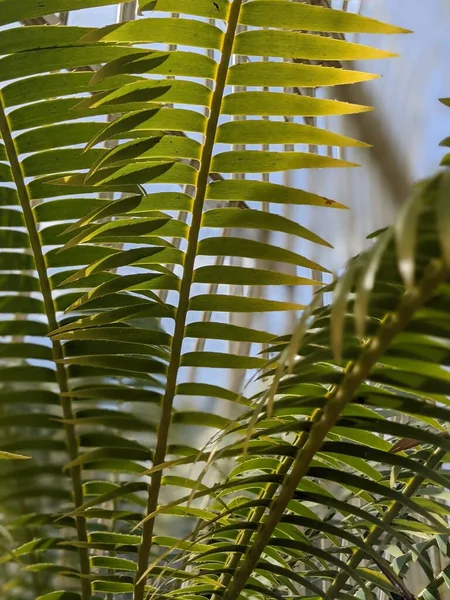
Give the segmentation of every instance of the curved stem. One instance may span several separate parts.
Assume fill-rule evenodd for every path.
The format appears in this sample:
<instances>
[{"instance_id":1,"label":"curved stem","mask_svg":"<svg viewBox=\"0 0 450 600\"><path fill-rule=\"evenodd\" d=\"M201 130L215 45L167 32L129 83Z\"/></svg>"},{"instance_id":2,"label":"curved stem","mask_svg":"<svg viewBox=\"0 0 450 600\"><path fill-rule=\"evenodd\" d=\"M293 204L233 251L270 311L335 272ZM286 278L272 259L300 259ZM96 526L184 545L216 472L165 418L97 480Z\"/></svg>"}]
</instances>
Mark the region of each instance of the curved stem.
<instances>
[{"instance_id":1,"label":"curved stem","mask_svg":"<svg viewBox=\"0 0 450 600\"><path fill-rule=\"evenodd\" d=\"M242 0L233 0L230 5L226 30L221 51L221 59L218 67L216 84L212 99L196 187L191 223L180 291L171 351L171 357L167 373L166 389L162 403L162 413L158 431L158 438L153 463L155 467L165 460L173 403L175 395L185 327L189 304L198 241L215 140L229 66ZM143 600L145 588L145 578L152 542L155 517L144 522L142 540L139 550L138 565L134 595L134 600ZM147 505L147 515L152 514L157 506L163 471L158 471L152 474Z\"/></svg>"},{"instance_id":2,"label":"curved stem","mask_svg":"<svg viewBox=\"0 0 450 600\"><path fill-rule=\"evenodd\" d=\"M319 420L312 428L306 444L297 453L292 469L283 482L278 496L273 502L268 514L246 555L240 568L222 596L222 600L236 600L245 587L262 553L269 542L274 531L281 519L300 482L307 472L312 460L320 449L329 432L336 424L343 410L352 399L363 381L367 378L374 366L390 345L394 337L404 329L419 308L432 297L436 289L449 275L448 271L441 261L436 265L432 264L420 284L415 288L406 294L397 311L390 316L380 327L377 334L370 341L359 359L353 363L346 373L341 383L330 392L327 403Z\"/></svg>"},{"instance_id":3,"label":"curved stem","mask_svg":"<svg viewBox=\"0 0 450 600\"><path fill-rule=\"evenodd\" d=\"M340 572L330 587L327 592L327 598L331 599L336 597L347 581L349 577L345 572ZM416 475L410 479L401 495L410 498L414 495L423 483L426 478L421 475ZM399 502L393 502L385 514L382 520L382 525L390 525L395 518L401 513L404 507ZM383 527L379 526L374 526L369 533L364 541L371 546L377 543L380 537L385 531ZM444 458L446 451L438 448L430 457L426 463L427 467L434 469ZM356 568L365 557L364 553L358 549L351 558L348 564L350 568Z\"/></svg>"},{"instance_id":4,"label":"curved stem","mask_svg":"<svg viewBox=\"0 0 450 600\"><path fill-rule=\"evenodd\" d=\"M28 191L25 183L24 174L18 156L18 152L14 142L1 95L0 96L0 133L3 139L27 230L38 276L46 315L50 331L56 329L58 325L54 303L44 255ZM64 351L61 343L56 340L52 340L52 356L56 366L56 379L60 393L60 398L64 419L64 426L69 457L71 462L78 457L78 443L74 425L70 423L74 418L71 398L62 395L69 391L66 367L59 362L64 356ZM90 600L91 594L89 554L87 548L79 548L80 570L81 576L82 600ZM83 495L81 473L81 468L77 466L70 469L75 508L77 508L83 504ZM82 516L76 516L76 523L77 534L79 542L87 542L87 534L86 519Z\"/></svg>"},{"instance_id":5,"label":"curved stem","mask_svg":"<svg viewBox=\"0 0 450 600\"><path fill-rule=\"evenodd\" d=\"M242 553L235 551L227 561L226 566L227 572L221 575L217 587L226 589L233 576L240 562ZM294 459L293 457L285 457L278 466L275 472L277 475L286 476L292 466ZM269 483L265 488L258 498L271 501L275 495L278 489L278 483ZM266 510L265 505L252 509L248 522L252 523L260 523ZM239 546L246 547L252 538L253 532L251 529L245 529L239 535L235 545ZM308 438L308 433L302 432L297 438L293 445L299 448L303 448ZM315 411L311 418L312 422L316 418L319 413ZM219 596L215 593L211 600L219 600Z\"/></svg>"}]
</instances>

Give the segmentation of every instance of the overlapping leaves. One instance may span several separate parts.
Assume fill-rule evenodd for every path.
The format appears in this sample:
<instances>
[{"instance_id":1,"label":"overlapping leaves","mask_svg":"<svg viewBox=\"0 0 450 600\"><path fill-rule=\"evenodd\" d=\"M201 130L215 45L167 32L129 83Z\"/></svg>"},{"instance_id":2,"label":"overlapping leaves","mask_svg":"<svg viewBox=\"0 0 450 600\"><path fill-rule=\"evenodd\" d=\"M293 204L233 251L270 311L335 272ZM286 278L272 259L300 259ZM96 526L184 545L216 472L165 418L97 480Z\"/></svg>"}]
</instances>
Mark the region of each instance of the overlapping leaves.
<instances>
[{"instance_id":1,"label":"overlapping leaves","mask_svg":"<svg viewBox=\"0 0 450 600\"><path fill-rule=\"evenodd\" d=\"M259 356L237 356L222 352L182 352L185 338L268 343L273 335L218 321L201 321L197 315L205 310L220 313L294 310L302 306L258 297L195 293L194 284L287 286L311 284L309 269L325 270L300 254L251 239L248 231L270 230L327 246L326 242L294 221L261 210L262 203L341 207L337 203L308 192L266 182L226 177L230 174L272 172L287 169L352 166L344 161L300 151L217 150L216 144L278 144L360 145L352 139L278 118L357 113L368 108L276 91L228 92L231 85L314 87L370 80L369 74L281 61L287 58L321 61L380 58L390 55L372 48L296 31L394 33L402 30L357 16L283 1L227 2L155 0L142 6L165 14L99 30L76 27L37 27L4 29L0 34L1 107L0 190L2 225L2 337L2 451L32 454L34 459L11 471L10 464L0 473L8 488L1 500L10 530L22 544L17 549L9 539L2 557L13 582L25 572L25 584L15 583L15 590L50 599L57 583L69 591L55 597L89 597L94 594L134 592L137 600L145 594L143 574L159 548L178 546L175 539L153 535L154 513L167 488L197 488L184 471L173 476L161 472L169 457L180 464L194 461L202 444L185 447L172 432L178 427L220 430L231 425L223 416L173 409L177 397L216 398L220 409L231 402L244 409L250 401L217 385L182 382L181 367L254 369L266 364ZM42 16L52 11L81 8L75 0L8 2L0 1L0 24ZM302 273L294 275L227 264L231 256L297 265ZM209 573L191 576L172 566L161 573L187 582L183 593L200 593L217 582ZM156 50L141 46L156 43L194 47L197 52ZM223 265L196 264L196 257L224 257ZM250 56L250 61L230 67L231 55ZM151 488L139 476L153 464ZM197 519L199 508L182 507L181 514ZM222 237L224 229L242 230L243 237ZM109 5L106 0L86 0L81 7ZM129 531L146 516L143 533ZM191 16L176 20L167 14L174 10ZM110 151L102 145L113 140L119 144ZM67 558L79 551L79 565ZM217 18L216 24L190 17ZM206 552L209 547L201 541L196 548ZM269 50L272 61L259 61ZM237 34L239 25L253 28ZM93 75L92 64L104 66ZM176 505L165 512L178 515ZM160 589L154 577L148 585Z\"/></svg>"},{"instance_id":2,"label":"overlapping leaves","mask_svg":"<svg viewBox=\"0 0 450 600\"><path fill-rule=\"evenodd\" d=\"M432 564L432 550L436 545L442 552L448 541L447 473L441 465L447 460L450 442L447 432L449 383L448 366L449 331L448 314L450 264L445 250L449 231L442 227L449 200L449 175L448 171L419 186L402 213L396 226L381 234L371 250L355 258L335 286L333 304L315 310L305 328L279 344L282 369L271 413L266 403L253 426L247 453L242 456L254 411L248 409L209 459L216 463L235 455L238 463L227 479L206 491L198 489L190 496L180 497L179 507L208 495L210 499L196 531L195 544L178 555L200 578L188 590L234 600L242 590L259 592L262 597L345 597L356 594L371 598L376 589L413 598L402 579L412 562L422 567L430 582L423 597L435 597L446 575L435 576ZM200 579L206 575L216 578L208 588ZM267 391L254 404L267 400Z\"/></svg>"},{"instance_id":3,"label":"overlapping leaves","mask_svg":"<svg viewBox=\"0 0 450 600\"><path fill-rule=\"evenodd\" d=\"M79 232L66 245L67 250L80 244L118 241L151 245L152 263L141 253L135 262L135 250L123 251L115 267L147 267L156 263L162 275L138 272L132 274L116 273L113 279L90 291L69 308L90 313L56 331L58 339L88 338L101 327L125 323L138 316L166 317L175 319L153 467L163 463L167 455L177 455L169 445L169 422L184 422L183 416L172 412L180 381L179 371L183 366L231 368L259 368L264 362L259 358L212 352L181 352L185 336L224 340L269 341L266 332L245 330L214 321L188 323L199 310L223 313L289 310L302 308L292 303L219 293L194 295L194 283L244 285L248 286L312 284L308 278L224 264L196 266L196 257L216 256L264 259L277 253L280 260L305 268L322 268L303 257L247 239L222 237L225 229L278 231L324 245L325 241L298 224L274 213L260 211L261 202L278 203L285 197L295 204L333 206L333 202L315 195L265 182L236 179L222 181L222 174L257 173L297 168L351 166L343 161L324 156L295 151L285 152L237 150L215 153L215 143L241 144L249 141L249 120L219 123L219 117L286 116L300 117L361 112L368 108L333 101L270 91L228 93L227 84L277 86L316 86L329 74L329 84L337 83L335 71L279 62L285 58L326 60L385 57L387 53L310 34L284 30L307 18L311 32L337 27L344 32L367 27L375 32L391 33L400 30L357 17L340 15L344 22L333 25L334 12L298 5L293 12L291 3L259 4L219 3L217 18L226 22L224 27L193 19L151 18L92 32L83 38L84 42L144 44L156 42L220 51L220 61L191 52L136 51L136 58L120 58L100 70L92 80L96 85L113 77L143 74L141 80L105 93L101 92L78 104L78 109L109 110L114 114L125 113L94 138L86 153L91 152L96 143L139 129L139 140L120 145L93 166L86 176L74 175L59 182L69 186L88 185L104 190L125 186L157 184L195 187L191 200L187 194L146 196L145 210L120 208L105 225L100 215L91 215L88 222L80 222ZM273 144L292 143L352 144L350 140L298 124L257 119L250 121L255 143ZM153 542L154 518L150 516L145 522L139 553L135 598L143 598L143 579ZM92 308L110 298L130 298L116 293L125 290L136 291L134 303L92 313ZM147 511L152 516L157 506L159 491L164 484L161 470L154 468ZM250 62L244 66L229 66L231 55L266 56L268 47L275 62ZM195 2L177 9L196 16L211 17L209 3ZM176 305L162 304L151 292L155 289L180 292ZM252 210L238 206L214 207L216 201L257 202ZM160 210L165 208L190 212L187 223ZM186 252L167 245L166 238L187 239ZM238 33L238 24L262 27L270 21L277 29L260 29ZM188 423L203 425L212 421L200 413L190 415ZM150 10L172 11L172 3L156 2L149 5ZM367 79L367 75L342 73L342 81ZM91 266L89 272L112 272L100 262ZM222 399L225 392L208 387L202 390ZM213 90L191 78L215 80ZM81 270L71 278L82 283L88 272ZM204 237L201 231L218 230L220 236ZM192 132L203 134L203 147L191 136ZM66 361L72 364L92 360L83 356ZM139 303L137 293L145 291L149 299ZM200 385L189 388L196 394L203 393ZM209 110L208 119L199 112L199 108ZM124 368L130 369L132 364L123 361ZM183 269L166 269L180 264ZM160 75L179 78L161 79Z\"/></svg>"}]
</instances>

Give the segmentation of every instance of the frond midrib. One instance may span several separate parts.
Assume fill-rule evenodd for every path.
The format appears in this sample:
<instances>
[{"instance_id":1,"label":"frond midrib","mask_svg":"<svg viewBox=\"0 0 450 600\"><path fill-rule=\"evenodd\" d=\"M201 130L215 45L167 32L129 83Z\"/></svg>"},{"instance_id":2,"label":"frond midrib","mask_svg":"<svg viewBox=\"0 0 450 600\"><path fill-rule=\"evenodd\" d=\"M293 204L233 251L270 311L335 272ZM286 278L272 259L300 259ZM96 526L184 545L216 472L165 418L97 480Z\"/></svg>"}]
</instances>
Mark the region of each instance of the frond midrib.
<instances>
[{"instance_id":1,"label":"frond midrib","mask_svg":"<svg viewBox=\"0 0 450 600\"><path fill-rule=\"evenodd\" d=\"M176 388L189 303L199 236L216 135L234 40L237 29L242 0L233 0L229 9L226 31L224 35L214 92L212 98L210 110L200 162L200 167L196 184L196 192L193 204L192 219L190 228L177 309L174 332L171 349L171 358L167 373L166 387L162 407L162 412L153 464L155 466L161 464L165 459L174 398L176 393ZM139 549L138 566L134 596L135 600L143 600L145 587L145 579L152 542L154 522L154 516L144 522L142 541ZM147 514L152 515L157 507L159 492L161 485L162 471L156 471L151 478L147 508Z\"/></svg>"},{"instance_id":2,"label":"frond midrib","mask_svg":"<svg viewBox=\"0 0 450 600\"><path fill-rule=\"evenodd\" d=\"M346 573L341 572L332 583L327 592L327 597L331 600L337 596L349 577ZM417 491L425 480L423 475L418 474L410 479L402 493L406 497L411 498ZM397 502L393 502L382 519L382 524L387 527L393 522L402 511L403 507ZM432 469L436 468L442 461L447 453L446 450L438 448L433 453L426 462L426 466ZM381 536L385 531L381 526L373 526L365 540L366 543L372 546L376 544ZM359 548L351 558L347 565L351 568L356 568L365 557Z\"/></svg>"}]
</instances>

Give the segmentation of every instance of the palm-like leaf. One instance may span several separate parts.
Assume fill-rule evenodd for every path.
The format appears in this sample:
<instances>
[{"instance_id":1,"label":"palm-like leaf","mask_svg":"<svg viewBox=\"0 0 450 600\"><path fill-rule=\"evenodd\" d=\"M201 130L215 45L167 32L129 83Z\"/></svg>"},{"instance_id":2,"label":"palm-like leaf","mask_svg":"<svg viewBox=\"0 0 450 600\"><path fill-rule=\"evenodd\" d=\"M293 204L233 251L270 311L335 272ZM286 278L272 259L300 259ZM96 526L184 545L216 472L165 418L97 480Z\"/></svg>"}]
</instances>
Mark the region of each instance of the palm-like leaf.
<instances>
[{"instance_id":1,"label":"palm-like leaf","mask_svg":"<svg viewBox=\"0 0 450 600\"><path fill-rule=\"evenodd\" d=\"M72 495L76 507L83 502L81 471L77 465L71 469L71 488L63 475L62 466L67 462L66 445L70 460L75 460L83 440L75 433L72 397L67 395L70 377L77 376L82 383L84 375L83 368L75 374L63 366L62 359L71 352L57 340L48 345L44 337L59 325L59 315L81 292L53 294L59 278L54 269L81 264L109 253L108 249L88 249L84 257L75 252L67 258L57 254L58 236L64 226L106 202L93 198L67 197L66 189L45 187L44 182L62 173L89 167L91 163L73 146L88 141L103 125L99 123L82 123L72 109L78 102L77 95L86 91L93 72L85 65L100 63L130 52L128 48L86 45L76 43L90 29L71 27L65 28L35 27L3 30L0 34L1 55L0 80L6 82L14 77L19 79L2 87L0 110L2 184L0 190L2 209L2 305L1 334L14 343L2 343L2 456L13 456L16 451L34 454L33 465L12 469L6 465L2 470L3 489L1 498L8 514L19 506L22 513L37 512L11 527L25 527L25 534L18 538L27 543L16 556L55 547L58 542L55 532L56 516L43 514L49 510L70 510ZM84 597L90 597L88 549L80 547L81 584ZM76 526L78 540L87 543L85 517L78 517L73 521L61 523L64 528ZM53 534L51 542L26 546L42 526ZM33 577L34 594L41 589L40 575ZM7 8L2 6L2 22L8 22L10 3ZM62 68L78 69L73 72L46 73ZM42 566L42 571L57 572L50 563ZM23 4L20 16L32 16ZM37 5L29 3L30 10L37 15ZM11 559L7 552L1 562ZM70 540L72 536L65 535L61 540Z\"/></svg>"},{"instance_id":2,"label":"palm-like leaf","mask_svg":"<svg viewBox=\"0 0 450 600\"><path fill-rule=\"evenodd\" d=\"M262 410L251 436L248 451L226 481L209 490L211 518L205 517L196 541L206 543L202 550L193 547L184 560L201 574L221 574L213 588L218 597L234 600L246 588L274 598L280 590L291 591L295 596L312 594L334 599L359 589L368 598L372 586L407 597L412 596L404 586L402 570L412 559L418 560L430 579L429 590L435 592L443 576L434 579L428 551L437 541L436 534L448 537L448 509L437 495L448 487L448 475L439 469L450 448L450 442L444 427L450 416L447 397L449 393L447 309L450 271L445 249L449 231L441 226L448 209L449 173L445 173L420 186L402 213L397 226L383 233L370 251L355 258L336 285L333 305L315 310L306 329L294 335L289 345L280 339L282 376L278 384L272 413ZM233 430L234 439L211 458L216 461L242 454L252 413L248 411ZM389 542L403 558L392 565L382 556ZM414 438L416 442L402 445L415 450L409 457L402 452L396 439ZM364 325L363 338L355 336L355 322ZM415 543L416 534L429 543L421 546ZM394 416L408 417L411 423L399 422ZM329 341L333 336L335 343L334 357ZM322 587L323 579L331 580L331 586Z\"/></svg>"},{"instance_id":3,"label":"palm-like leaf","mask_svg":"<svg viewBox=\"0 0 450 600\"><path fill-rule=\"evenodd\" d=\"M177 544L153 533L160 492L172 485L196 488L195 481L164 475L167 457L186 464L194 461L200 449L169 442L170 424L221 429L230 425L225 418L199 412L174 411L175 396L207 396L245 408L249 401L216 385L184 383L179 373L182 367L255 369L266 363L259 357L212 352L184 352L187 338L268 343L274 335L220 322L196 322L195 313L206 310L222 313L298 310L301 305L256 297L197 293L197 284L264 286L313 284L305 272L302 277L240 266L196 264L197 257L233 257L284 262L305 269L324 269L301 255L248 238L205 237L205 231L230 229L276 231L321 244L326 242L294 221L258 209L262 203L340 207L334 202L311 193L263 181L223 178L217 174L270 173L288 169L351 166L344 161L304 152L218 151L218 144L297 144L356 145L353 140L277 117L352 114L368 107L269 91L228 93L228 86L311 87L357 82L371 78L368 74L282 61L289 59L326 61L389 57L389 53L302 31L392 33L402 30L354 15L283 1L227 2L154 0L142 9L181 12L189 18L151 18L105 29L44 27L5 30L0 33L0 70L1 79L22 78L1 90L0 128L4 246L15 250L3 255L3 290L12 293L3 300L2 334L23 342L5 346L4 360L19 362L4 373L4 427L10 430L3 450L34 452L35 468L4 472L16 489L3 500L9 505L21 495L38 497L37 511L71 512L71 494L76 512L57 521L55 515L23 516L13 527L24 523L27 537L15 557L46 553L47 558L30 569L44 577L35 579L35 591L53 575L80 580L83 600L91 597L91 583L98 594L134 591L136 600L144 598L147 568L153 547ZM0 24L42 16L50 11L80 8L76 0L40 3L33 0L20 4L1 2ZM187 580L186 594L217 588L215 579L204 573L192 577L170 566L168 576ZM79 549L80 571L52 560L58 548ZM199 52L146 50L138 46L152 42L192 46ZM220 580L239 586L246 578L232 579L239 553L235 553ZM253 60L229 67L232 55L272 57L273 62ZM71 489L60 475L68 445ZM137 480L149 460L152 464L151 484ZM75 522L78 536L57 536L56 527L71 528ZM156 291L177 292L176 304L161 300ZM148 194L147 184L170 185L169 191ZM128 406L148 406L143 417L128 414ZM167 334L158 324L161 317L174 321ZM110 140L122 140L110 152L98 145ZM130 525L143 521L142 535L130 534ZM107 5L106 0L87 0L82 7ZM180 513L198 518L197 509L184 507ZM84 66L108 63L95 74ZM89 549L103 551L109 555L88 557ZM194 186L194 195L179 191L181 186ZM102 118L122 114L106 127ZM50 329L52 348L41 341ZM172 214L188 213L188 224ZM14 323L10 313L27 315ZM213 81L213 90L197 81ZM122 486L110 480L118 472ZM227 123L232 116L251 118ZM203 54L214 49L218 60ZM253 29L238 34L238 25ZM193 17L217 20L217 25ZM178 248L171 239L184 240Z\"/></svg>"}]
</instances>

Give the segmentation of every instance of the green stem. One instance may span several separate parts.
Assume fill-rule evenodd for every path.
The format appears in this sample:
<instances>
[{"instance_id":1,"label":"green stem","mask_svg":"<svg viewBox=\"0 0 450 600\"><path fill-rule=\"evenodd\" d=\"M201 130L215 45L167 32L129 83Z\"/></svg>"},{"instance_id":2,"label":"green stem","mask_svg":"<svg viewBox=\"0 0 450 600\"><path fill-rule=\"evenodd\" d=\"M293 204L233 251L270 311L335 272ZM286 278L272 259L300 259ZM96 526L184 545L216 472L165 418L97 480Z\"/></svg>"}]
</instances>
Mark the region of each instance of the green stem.
<instances>
[{"instance_id":1,"label":"green stem","mask_svg":"<svg viewBox=\"0 0 450 600\"><path fill-rule=\"evenodd\" d=\"M153 462L154 466L161 464L165 459L173 402L175 395L186 321L189 305L190 295L204 204L216 134L223 98L229 66L242 0L233 0L230 5L227 26L221 51L221 59L218 67L216 84L212 99L197 181L190 229L182 279L171 351L171 357L167 373L166 389L162 403L162 415L158 430L158 438ZM154 517L144 522L142 540L139 550L138 565L134 595L134 600L143 600L145 588L145 574L147 569L152 542L154 523ZM147 515L152 514L157 506L162 477L162 470L152 474L147 505Z\"/></svg>"},{"instance_id":2,"label":"green stem","mask_svg":"<svg viewBox=\"0 0 450 600\"><path fill-rule=\"evenodd\" d=\"M226 589L234 574L240 562L242 553L235 551L227 561L225 566L228 572L221 575L217 585L220 589ZM286 457L280 463L275 472L277 475L286 476L294 461L294 457ZM279 487L277 483L269 483L265 488L260 495L259 499L267 499L272 500ZM240 533L236 542L238 546L246 547L252 538L253 533L252 529L244 530ZM249 518L249 522L254 523L260 523L267 507L261 506L252 510ZM308 438L308 434L304 432L297 437L294 446L299 448L303 447ZM314 422L320 412L315 411L310 419ZM219 596L215 593L211 600L219 600Z\"/></svg>"},{"instance_id":3,"label":"green stem","mask_svg":"<svg viewBox=\"0 0 450 600\"><path fill-rule=\"evenodd\" d=\"M240 568L222 596L222 600L236 600L245 587L259 559L281 519L301 480L305 476L312 461L324 442L329 432L336 424L343 410L352 399L363 381L367 378L374 366L390 345L394 337L405 328L419 307L432 297L438 285L448 277L448 272L442 262L430 265L429 271L418 286L406 294L396 313L389 316L380 327L377 335L372 338L359 359L352 364L339 384L330 392L327 403L319 420L312 428L306 444L297 453L292 469L281 486L280 493L273 502L268 514L246 555Z\"/></svg>"},{"instance_id":4,"label":"green stem","mask_svg":"<svg viewBox=\"0 0 450 600\"><path fill-rule=\"evenodd\" d=\"M336 578L330 587L327 592L327 596L330 600L338 595L340 591L347 581L349 576L345 572L341 572ZM421 475L416 475L410 479L402 494L409 499L414 495L424 482L425 478ZM385 514L382 520L382 525L390 525L393 521L402 511L404 507L399 502L393 502L388 510ZM371 546L377 543L380 537L385 531L382 526L374 526L366 537L365 542ZM438 448L430 457L426 463L427 467L434 469L444 458L446 451ZM361 550L357 550L348 563L349 567L356 568L366 557Z\"/></svg>"},{"instance_id":5,"label":"green stem","mask_svg":"<svg viewBox=\"0 0 450 600\"><path fill-rule=\"evenodd\" d=\"M25 183L24 174L18 156L18 152L13 139L1 95L0 98L0 132L2 136L28 233L38 276L46 314L50 331L55 330L58 326L50 282L48 276L46 263L28 191ZM69 391L67 374L65 366L59 362L64 358L64 351L60 342L55 339L52 343L52 356L56 366L56 379L60 392L61 405L64 419L64 426L69 457L72 462L78 457L78 443L74 425L70 423L74 418L71 398L62 395ZM89 554L87 548L79 548L80 571L81 575L82 600L90 600L91 594ZM75 508L77 508L83 504L83 496L81 472L81 468L77 466L70 469ZM76 516L76 523L77 534L79 542L87 542L87 537L86 519L82 516Z\"/></svg>"}]
</instances>

